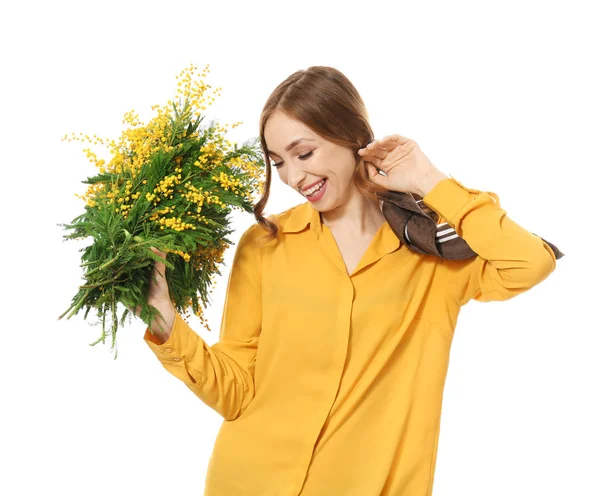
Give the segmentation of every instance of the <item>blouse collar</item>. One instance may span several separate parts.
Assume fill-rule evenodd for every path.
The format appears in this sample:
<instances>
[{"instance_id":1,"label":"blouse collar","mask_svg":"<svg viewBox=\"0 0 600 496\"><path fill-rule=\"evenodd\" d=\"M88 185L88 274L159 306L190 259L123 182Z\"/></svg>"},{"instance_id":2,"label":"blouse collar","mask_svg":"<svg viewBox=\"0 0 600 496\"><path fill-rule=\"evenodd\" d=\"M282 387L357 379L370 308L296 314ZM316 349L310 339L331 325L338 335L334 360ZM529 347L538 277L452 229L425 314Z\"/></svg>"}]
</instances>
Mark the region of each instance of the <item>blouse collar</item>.
<instances>
[{"instance_id":1,"label":"blouse collar","mask_svg":"<svg viewBox=\"0 0 600 496\"><path fill-rule=\"evenodd\" d=\"M317 240L323 232L323 224L322 224L319 211L313 208L309 201L307 201L293 208L289 216L283 221L281 231L284 233L294 233L303 231L309 224L311 230L315 232ZM378 240L379 248L385 253L390 253L394 251L399 247L401 243L399 239L392 230L386 220L380 231Z\"/></svg>"}]
</instances>

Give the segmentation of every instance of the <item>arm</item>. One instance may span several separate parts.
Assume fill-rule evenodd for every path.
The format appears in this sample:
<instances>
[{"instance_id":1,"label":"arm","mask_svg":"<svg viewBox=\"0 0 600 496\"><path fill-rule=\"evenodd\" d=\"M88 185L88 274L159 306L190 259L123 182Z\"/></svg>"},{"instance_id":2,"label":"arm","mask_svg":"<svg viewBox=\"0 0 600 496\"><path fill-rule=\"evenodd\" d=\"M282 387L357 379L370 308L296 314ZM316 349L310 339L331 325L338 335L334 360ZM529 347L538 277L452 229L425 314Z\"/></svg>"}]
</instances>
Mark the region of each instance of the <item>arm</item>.
<instances>
[{"instance_id":1,"label":"arm","mask_svg":"<svg viewBox=\"0 0 600 496\"><path fill-rule=\"evenodd\" d=\"M221 324L219 341L211 347L196 333L192 330L177 312L174 317L172 332L164 342L147 328L143 338L166 369L185 384L193 393L227 420L235 420L246 408L255 396L254 367L261 328L262 313L261 306L261 255L256 239L258 224L254 224L242 234L237 246L230 273Z\"/></svg>"},{"instance_id":2,"label":"arm","mask_svg":"<svg viewBox=\"0 0 600 496\"><path fill-rule=\"evenodd\" d=\"M450 271L449 279L453 296L459 305L465 305L471 298L481 302L507 300L524 292L543 281L556 268L556 260L553 250L540 238L522 227L508 217L505 210L501 208L498 196L494 193L467 188L454 178L431 178L432 184L423 187L424 196L423 201L443 218L465 240L479 256L465 260L443 260Z\"/></svg>"}]
</instances>

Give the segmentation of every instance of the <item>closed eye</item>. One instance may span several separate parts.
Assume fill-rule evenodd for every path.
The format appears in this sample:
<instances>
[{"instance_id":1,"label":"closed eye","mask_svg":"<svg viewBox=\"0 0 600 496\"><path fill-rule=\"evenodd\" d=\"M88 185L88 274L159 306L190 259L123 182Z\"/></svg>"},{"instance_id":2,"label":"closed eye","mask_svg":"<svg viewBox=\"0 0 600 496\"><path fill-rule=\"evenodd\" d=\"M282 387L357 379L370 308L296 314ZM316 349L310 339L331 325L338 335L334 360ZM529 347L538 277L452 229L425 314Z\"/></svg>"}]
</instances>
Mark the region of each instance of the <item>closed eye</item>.
<instances>
[{"instance_id":1,"label":"closed eye","mask_svg":"<svg viewBox=\"0 0 600 496\"><path fill-rule=\"evenodd\" d=\"M311 151L306 154L298 156L299 159L304 160L308 159L313 153L313 151ZM281 163L273 163L272 165L277 168L281 167L283 164L283 162L279 162Z\"/></svg>"}]
</instances>

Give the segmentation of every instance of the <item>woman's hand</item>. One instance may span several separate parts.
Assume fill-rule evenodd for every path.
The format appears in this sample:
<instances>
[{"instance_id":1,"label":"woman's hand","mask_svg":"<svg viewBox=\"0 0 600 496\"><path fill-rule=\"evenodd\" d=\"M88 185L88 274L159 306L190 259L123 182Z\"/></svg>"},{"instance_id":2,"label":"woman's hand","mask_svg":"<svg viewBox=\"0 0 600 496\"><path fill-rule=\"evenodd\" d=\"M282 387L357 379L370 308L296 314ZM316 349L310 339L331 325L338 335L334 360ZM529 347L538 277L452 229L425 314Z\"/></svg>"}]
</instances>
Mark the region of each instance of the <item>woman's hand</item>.
<instances>
[{"instance_id":1,"label":"woman's hand","mask_svg":"<svg viewBox=\"0 0 600 496\"><path fill-rule=\"evenodd\" d=\"M148 305L155 307L161 313L163 318L157 316L152 323L151 327L153 332L160 337L162 342L166 341L170 335L175 319L176 310L170 298L168 284L166 278L166 267L164 263L155 261L152 274L151 272L147 301ZM152 251L165 260L167 254L151 246ZM136 307L133 312L138 318L141 310L140 307ZM161 330L158 320L159 318L165 332Z\"/></svg>"},{"instance_id":2,"label":"woman's hand","mask_svg":"<svg viewBox=\"0 0 600 496\"><path fill-rule=\"evenodd\" d=\"M168 284L166 278L166 268L165 264L157 261L155 261L154 267L154 271L151 275L150 283L147 300L149 304L155 302L170 301ZM166 259L166 253L163 252L151 246L151 251L160 256L161 258Z\"/></svg>"},{"instance_id":3,"label":"woman's hand","mask_svg":"<svg viewBox=\"0 0 600 496\"><path fill-rule=\"evenodd\" d=\"M433 165L420 149L416 142L400 135L394 134L372 142L365 148L361 148L358 152L365 162L371 181L390 190L409 193L416 193L424 198L432 177L438 180L448 177ZM381 175L377 169L382 170L386 175Z\"/></svg>"}]
</instances>

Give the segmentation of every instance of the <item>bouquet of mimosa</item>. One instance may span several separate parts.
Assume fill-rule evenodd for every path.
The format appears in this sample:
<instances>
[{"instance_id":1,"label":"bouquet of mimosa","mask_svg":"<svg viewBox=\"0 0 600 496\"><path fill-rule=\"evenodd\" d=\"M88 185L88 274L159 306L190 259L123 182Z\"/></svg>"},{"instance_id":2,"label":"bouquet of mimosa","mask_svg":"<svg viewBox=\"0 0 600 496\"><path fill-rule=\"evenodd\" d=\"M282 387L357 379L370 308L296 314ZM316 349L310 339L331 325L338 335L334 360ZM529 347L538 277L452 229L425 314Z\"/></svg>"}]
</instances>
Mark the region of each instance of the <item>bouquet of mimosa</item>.
<instances>
[{"instance_id":1,"label":"bouquet of mimosa","mask_svg":"<svg viewBox=\"0 0 600 496\"><path fill-rule=\"evenodd\" d=\"M214 122L202 127L203 112L215 99L205 94L211 86L204 82L209 66L198 76L193 65L180 73L175 100L162 107L154 105L155 116L145 125L133 111L125 113L123 123L129 125L118 141L80 135L65 136L63 140L84 140L107 147L111 158L106 162L89 148L83 150L98 169L98 174L83 181L88 187L84 195L78 195L85 203L84 212L67 224L58 224L70 232L62 236L66 239L87 239L91 243L82 250L83 280L68 309L58 318L71 317L85 308L84 320L93 308L102 326L102 334L91 346L106 340L108 323L116 359L116 332L133 309L138 309L140 318L149 325L159 312L145 301L155 261L164 262L167 268L167 280L172 301L178 312L188 316L190 308L210 332L203 314L215 276L219 274L224 252L231 242L227 237L231 232L228 216L235 207L252 214L255 197L263 185L264 158L257 138L250 140L239 147L225 139L226 128ZM165 260L150 248L167 253ZM124 309L119 317L119 303Z\"/></svg>"}]
</instances>

